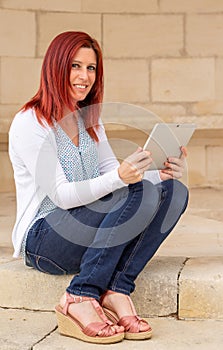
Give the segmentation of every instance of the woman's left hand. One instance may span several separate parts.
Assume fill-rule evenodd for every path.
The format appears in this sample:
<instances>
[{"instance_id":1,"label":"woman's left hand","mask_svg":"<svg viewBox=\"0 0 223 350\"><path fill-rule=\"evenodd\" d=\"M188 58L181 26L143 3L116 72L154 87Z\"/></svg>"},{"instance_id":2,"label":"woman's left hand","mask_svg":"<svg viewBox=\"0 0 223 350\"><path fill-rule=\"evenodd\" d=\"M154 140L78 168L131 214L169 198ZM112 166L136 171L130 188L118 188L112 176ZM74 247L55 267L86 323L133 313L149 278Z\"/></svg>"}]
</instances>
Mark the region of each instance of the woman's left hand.
<instances>
[{"instance_id":1,"label":"woman's left hand","mask_svg":"<svg viewBox=\"0 0 223 350\"><path fill-rule=\"evenodd\" d=\"M182 154L180 158L169 157L167 162L165 164L166 168L162 170L160 170L160 177L162 181L175 178L175 179L179 179L182 177L185 170L185 168L186 164L185 159L187 156L187 148L182 146L181 148Z\"/></svg>"}]
</instances>

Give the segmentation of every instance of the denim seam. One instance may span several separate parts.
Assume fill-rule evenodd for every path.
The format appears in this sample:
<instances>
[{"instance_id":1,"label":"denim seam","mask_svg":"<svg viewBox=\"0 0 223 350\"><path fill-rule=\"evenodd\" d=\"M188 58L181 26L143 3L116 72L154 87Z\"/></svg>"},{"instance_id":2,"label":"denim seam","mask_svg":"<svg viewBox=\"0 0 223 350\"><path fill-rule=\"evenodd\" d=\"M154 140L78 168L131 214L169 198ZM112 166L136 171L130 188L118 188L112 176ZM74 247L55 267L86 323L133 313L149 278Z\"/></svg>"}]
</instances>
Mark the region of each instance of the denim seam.
<instances>
[{"instance_id":1,"label":"denim seam","mask_svg":"<svg viewBox=\"0 0 223 350\"><path fill-rule=\"evenodd\" d=\"M28 250L27 253L31 258L31 256L36 259L35 260L37 266L39 270L40 271L44 273L51 274L40 267L38 262L39 262L40 259L42 259L48 262L49 262L64 274L66 274L66 271L50 259L45 257L41 255L30 253Z\"/></svg>"},{"instance_id":2,"label":"denim seam","mask_svg":"<svg viewBox=\"0 0 223 350\"><path fill-rule=\"evenodd\" d=\"M116 275L112 284L112 290L115 290L118 282L119 276L120 278L121 273L124 273L127 269L132 260L132 259L137 251L137 250L141 244L142 241L145 235L145 231L143 232L142 232L138 241L125 264L125 265L122 271L119 271ZM130 292L124 289L120 289L119 287L119 290L121 290L125 291L129 293Z\"/></svg>"},{"instance_id":3,"label":"denim seam","mask_svg":"<svg viewBox=\"0 0 223 350\"><path fill-rule=\"evenodd\" d=\"M65 290L69 293L74 294L72 295L82 296L86 296L91 297L97 300L99 300L99 296L95 294L90 292L86 292L82 293L80 288L79 292L77 288L77 290L70 289L69 287Z\"/></svg>"},{"instance_id":4,"label":"denim seam","mask_svg":"<svg viewBox=\"0 0 223 350\"><path fill-rule=\"evenodd\" d=\"M95 271L100 263L100 261L101 261L103 257L104 259L105 250L107 247L107 246L111 239L112 233L114 231L115 227L115 225L114 225L108 238L108 241L105 243L107 243L106 247L104 247L102 252L99 258L98 257L98 261L94 267L90 275L89 274L87 281L86 279L86 283L88 282L91 277L92 277L95 272ZM134 191L132 196L127 206L124 210L125 212L129 207L131 203L131 206L134 199L135 201L136 193L135 191ZM116 221L116 223L118 222L120 218L123 214L123 212L122 211Z\"/></svg>"},{"instance_id":5,"label":"denim seam","mask_svg":"<svg viewBox=\"0 0 223 350\"><path fill-rule=\"evenodd\" d=\"M114 278L114 280L112 284L111 283L112 289L112 290L116 289L116 288L118 281L119 278L121 274L122 273L126 271L131 261L130 261L135 254L137 250L137 249L141 243L141 242L145 235L145 231L148 227L155 217L160 207L161 201L161 192L157 191L159 196L158 203L156 210L153 215L148 226L147 226L143 232L141 232L139 240L138 240L136 245L128 259L125 264L122 270L123 271L119 271ZM125 290L126 289L120 289L119 287L119 290L122 290L128 293L130 292Z\"/></svg>"},{"instance_id":6,"label":"denim seam","mask_svg":"<svg viewBox=\"0 0 223 350\"><path fill-rule=\"evenodd\" d=\"M42 242L45 236L47 229L48 228L43 228L45 229L31 229L32 231L31 230L32 234L34 232L41 232L42 234L42 238L38 241L38 245L35 248L35 252L33 253L38 254L38 252L40 248ZM26 252L27 250L27 245L29 238L29 232L31 231L29 231L27 236L26 243Z\"/></svg>"}]
</instances>

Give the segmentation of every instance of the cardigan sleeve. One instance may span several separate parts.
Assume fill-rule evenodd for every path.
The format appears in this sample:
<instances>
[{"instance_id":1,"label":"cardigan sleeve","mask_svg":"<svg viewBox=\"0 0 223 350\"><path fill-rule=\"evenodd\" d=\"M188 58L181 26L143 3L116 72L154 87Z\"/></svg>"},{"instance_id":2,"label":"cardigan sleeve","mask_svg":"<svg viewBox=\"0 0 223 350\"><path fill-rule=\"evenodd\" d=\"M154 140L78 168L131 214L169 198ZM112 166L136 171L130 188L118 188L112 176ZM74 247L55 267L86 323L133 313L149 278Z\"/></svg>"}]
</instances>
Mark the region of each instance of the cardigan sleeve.
<instances>
[{"instance_id":1,"label":"cardigan sleeve","mask_svg":"<svg viewBox=\"0 0 223 350\"><path fill-rule=\"evenodd\" d=\"M46 126L42 126L37 120L34 111L32 116L28 113L24 112L16 117L10 129L10 145L12 162L17 170L14 174L15 178L15 182L20 182L33 181L35 184L36 191L40 189L52 200L54 204L63 209L67 209L88 204L119 188L124 187L125 183L121 180L118 174L117 166L111 167L109 171L96 178L78 182L68 182L66 178L57 156L57 150L55 138L52 129Z\"/></svg>"}]
</instances>

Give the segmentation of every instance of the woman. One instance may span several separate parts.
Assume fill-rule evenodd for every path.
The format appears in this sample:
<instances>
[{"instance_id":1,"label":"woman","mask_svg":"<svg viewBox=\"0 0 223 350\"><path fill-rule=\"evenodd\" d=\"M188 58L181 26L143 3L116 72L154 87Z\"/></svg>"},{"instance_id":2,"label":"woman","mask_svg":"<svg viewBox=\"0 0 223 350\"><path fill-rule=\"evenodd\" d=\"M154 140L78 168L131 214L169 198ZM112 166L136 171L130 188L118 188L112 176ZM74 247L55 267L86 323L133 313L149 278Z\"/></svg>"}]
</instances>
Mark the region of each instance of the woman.
<instances>
[{"instance_id":1,"label":"woman","mask_svg":"<svg viewBox=\"0 0 223 350\"><path fill-rule=\"evenodd\" d=\"M176 179L181 177L184 170L184 159L187 151L182 147L183 154L180 159L172 158L168 160L163 171L148 171L152 161L150 153L139 148L119 165L110 147L102 124L99 118L103 92L103 72L102 55L98 42L84 32L66 32L57 36L50 45L46 53L43 63L39 90L31 100L27 102L13 120L10 130L9 150L14 172L17 195L17 218L13 233L14 257L23 256L27 265L45 273L56 274L75 274L56 307L56 311L60 333L93 343L111 343L127 339L149 339L152 332L150 325L144 320L138 317L130 297L135 287L134 281L176 224L187 205L188 192L185 186Z\"/></svg>"}]
</instances>

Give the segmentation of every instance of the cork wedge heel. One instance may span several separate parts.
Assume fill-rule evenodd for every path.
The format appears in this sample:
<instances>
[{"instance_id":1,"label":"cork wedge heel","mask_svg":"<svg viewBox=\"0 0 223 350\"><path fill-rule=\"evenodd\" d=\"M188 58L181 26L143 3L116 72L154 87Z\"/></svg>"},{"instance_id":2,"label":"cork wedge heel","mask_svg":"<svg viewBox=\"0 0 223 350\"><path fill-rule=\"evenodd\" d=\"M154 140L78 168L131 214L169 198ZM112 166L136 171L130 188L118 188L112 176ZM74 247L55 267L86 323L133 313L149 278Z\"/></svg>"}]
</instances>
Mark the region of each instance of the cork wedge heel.
<instances>
[{"instance_id":1,"label":"cork wedge heel","mask_svg":"<svg viewBox=\"0 0 223 350\"><path fill-rule=\"evenodd\" d=\"M109 320L108 320L99 304L95 299L87 297L74 297L67 293L66 296L66 302L63 308L59 305L56 306L55 309L58 325L58 330L60 334L78 339L86 342L100 344L110 344L122 341L124 337L124 327L112 327L115 325ZM85 327L80 323L78 319L74 318L68 311L69 305L72 303L79 303L85 301L90 301L102 321L100 322L93 322L89 324Z\"/></svg>"}]
</instances>

